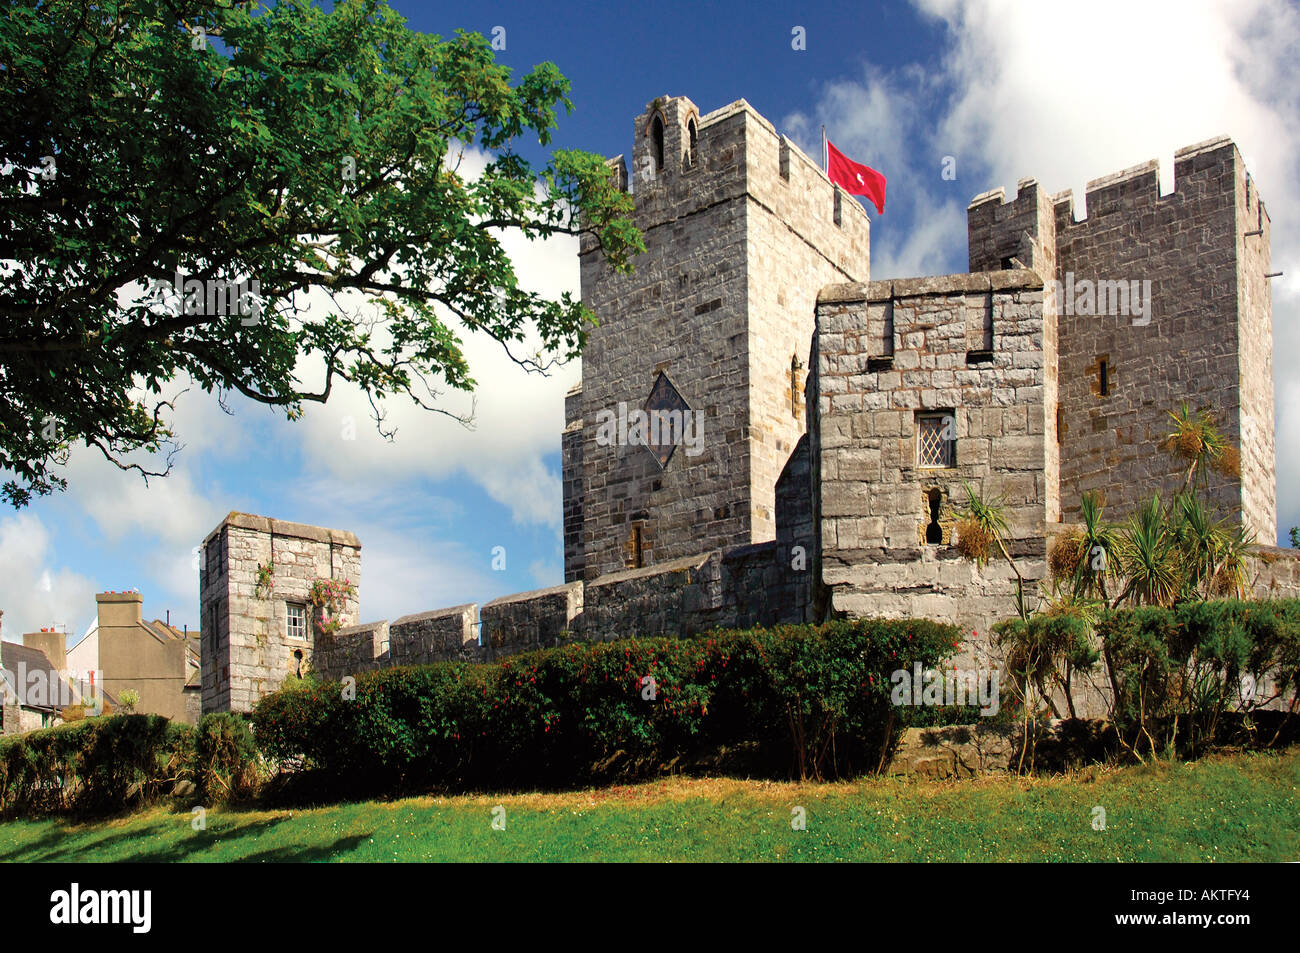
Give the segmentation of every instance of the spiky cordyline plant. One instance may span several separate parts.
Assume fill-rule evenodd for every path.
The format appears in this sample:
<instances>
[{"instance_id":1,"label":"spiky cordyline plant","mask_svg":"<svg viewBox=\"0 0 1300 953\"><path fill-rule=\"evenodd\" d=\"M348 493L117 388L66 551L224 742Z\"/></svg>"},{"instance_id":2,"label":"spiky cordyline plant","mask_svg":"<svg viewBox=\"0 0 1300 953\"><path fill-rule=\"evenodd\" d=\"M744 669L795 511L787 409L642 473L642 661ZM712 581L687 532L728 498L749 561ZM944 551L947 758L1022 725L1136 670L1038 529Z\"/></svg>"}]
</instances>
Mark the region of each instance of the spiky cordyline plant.
<instances>
[{"instance_id":1,"label":"spiky cordyline plant","mask_svg":"<svg viewBox=\"0 0 1300 953\"><path fill-rule=\"evenodd\" d=\"M963 485L967 499L965 505L951 508L957 523L957 547L963 556L981 568L986 565L994 548L999 551L1015 574L1017 582L1016 599L1016 610L1022 620L1027 620L1030 613L1025 597L1023 578L1005 543L1008 526L1003 503L984 500L982 491L978 492L966 481Z\"/></svg>"},{"instance_id":2,"label":"spiky cordyline plant","mask_svg":"<svg viewBox=\"0 0 1300 953\"><path fill-rule=\"evenodd\" d=\"M1107 597L1107 579L1115 574L1119 539L1115 528L1104 520L1104 499L1096 492L1087 492L1082 495L1080 508L1083 526L1079 544L1079 555L1071 582L1075 597L1089 597L1105 601Z\"/></svg>"},{"instance_id":3,"label":"spiky cordyline plant","mask_svg":"<svg viewBox=\"0 0 1300 953\"><path fill-rule=\"evenodd\" d=\"M1175 426L1164 438L1161 444L1187 467L1182 489L1184 493L1192 491L1196 485L1208 490L1208 475L1211 470L1228 477L1240 476L1240 454L1218 428L1216 415L1210 410L1204 408L1194 413L1185 400L1177 410L1168 413Z\"/></svg>"},{"instance_id":4,"label":"spiky cordyline plant","mask_svg":"<svg viewBox=\"0 0 1300 953\"><path fill-rule=\"evenodd\" d=\"M1139 506L1119 535L1119 571L1126 579L1125 585L1113 603L1117 606L1126 599L1142 604L1166 607L1172 606L1182 588L1181 559L1167 513L1158 492Z\"/></svg>"}]
</instances>

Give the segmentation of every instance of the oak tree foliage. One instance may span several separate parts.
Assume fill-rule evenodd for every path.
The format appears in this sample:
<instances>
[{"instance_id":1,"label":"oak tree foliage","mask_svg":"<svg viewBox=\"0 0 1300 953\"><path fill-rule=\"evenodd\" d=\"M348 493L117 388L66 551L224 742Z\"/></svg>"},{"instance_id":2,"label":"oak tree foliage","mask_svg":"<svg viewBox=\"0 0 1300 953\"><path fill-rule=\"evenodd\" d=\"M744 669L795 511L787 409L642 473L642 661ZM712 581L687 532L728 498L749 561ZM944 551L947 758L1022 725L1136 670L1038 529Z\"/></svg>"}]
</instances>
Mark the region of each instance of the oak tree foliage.
<instances>
[{"instance_id":1,"label":"oak tree foliage","mask_svg":"<svg viewBox=\"0 0 1300 953\"><path fill-rule=\"evenodd\" d=\"M382 402L391 395L443 414L439 394L476 387L461 346L469 332L490 334L522 367L540 372L579 353L593 315L569 294L554 302L521 288L500 238L511 231L533 240L563 233L593 235L611 265L624 270L644 244L631 222L631 198L617 189L601 156L550 146L559 110L572 110L568 82L550 62L515 78L478 34L458 32L449 38L416 33L381 0L344 0L328 13L304 0L278 0L273 5L155 0L4 0L0 26L0 475L2 497L15 506L67 485L59 470L74 444L93 446L121 468L164 474L179 443L167 425L175 390L184 379L221 400L234 391L298 417L306 401L325 402L340 380L366 392L383 432ZM258 295L242 309L213 307L212 287L256 280ZM156 282L177 276L204 283L208 294L170 295ZM459 168L466 146L489 154L487 170L473 178ZM518 149L529 140L541 144L546 166L528 161ZM530 335L542 343L534 353L521 353Z\"/></svg>"}]
</instances>

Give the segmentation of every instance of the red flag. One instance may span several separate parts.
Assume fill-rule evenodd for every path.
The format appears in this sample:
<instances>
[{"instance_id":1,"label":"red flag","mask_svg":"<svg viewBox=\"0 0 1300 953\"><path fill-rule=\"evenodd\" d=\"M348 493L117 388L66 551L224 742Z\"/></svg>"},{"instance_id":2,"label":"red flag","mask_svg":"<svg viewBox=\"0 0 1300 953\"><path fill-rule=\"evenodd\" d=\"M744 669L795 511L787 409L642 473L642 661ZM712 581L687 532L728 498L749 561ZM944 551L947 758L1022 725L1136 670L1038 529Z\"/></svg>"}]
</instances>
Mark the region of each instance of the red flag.
<instances>
[{"instance_id":1,"label":"red flag","mask_svg":"<svg viewBox=\"0 0 1300 953\"><path fill-rule=\"evenodd\" d=\"M886 192L886 179L882 174L866 166L850 160L840 152L827 139L827 173L832 182L839 185L851 194L865 196L874 204L879 214L883 214Z\"/></svg>"}]
</instances>

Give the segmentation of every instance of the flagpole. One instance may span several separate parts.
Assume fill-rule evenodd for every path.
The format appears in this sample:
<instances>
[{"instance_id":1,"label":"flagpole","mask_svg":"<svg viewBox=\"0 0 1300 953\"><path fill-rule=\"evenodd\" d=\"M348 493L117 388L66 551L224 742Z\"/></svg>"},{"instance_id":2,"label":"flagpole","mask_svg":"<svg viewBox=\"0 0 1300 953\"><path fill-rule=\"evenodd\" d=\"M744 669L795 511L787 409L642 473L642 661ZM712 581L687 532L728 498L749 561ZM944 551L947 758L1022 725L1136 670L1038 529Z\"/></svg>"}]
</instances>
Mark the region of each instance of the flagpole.
<instances>
[{"instance_id":1,"label":"flagpole","mask_svg":"<svg viewBox=\"0 0 1300 953\"><path fill-rule=\"evenodd\" d=\"M828 173L828 155L826 134L824 125L821 126L822 147L823 171Z\"/></svg>"}]
</instances>

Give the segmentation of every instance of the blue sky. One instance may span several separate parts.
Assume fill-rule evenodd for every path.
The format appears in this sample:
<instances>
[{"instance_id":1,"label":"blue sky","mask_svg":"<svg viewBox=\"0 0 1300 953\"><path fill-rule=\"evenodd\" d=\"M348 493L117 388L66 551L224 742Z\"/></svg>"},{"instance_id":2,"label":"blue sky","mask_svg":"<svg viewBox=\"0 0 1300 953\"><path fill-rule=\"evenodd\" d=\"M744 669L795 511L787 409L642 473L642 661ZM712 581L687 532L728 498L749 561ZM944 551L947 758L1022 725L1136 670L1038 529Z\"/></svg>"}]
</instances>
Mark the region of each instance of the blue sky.
<instances>
[{"instance_id":1,"label":"blue sky","mask_svg":"<svg viewBox=\"0 0 1300 953\"><path fill-rule=\"evenodd\" d=\"M1074 188L1078 208L1086 180L1159 157L1164 190L1172 187L1173 150L1224 133L1237 139L1273 221L1274 298L1279 530L1300 522L1300 495L1292 492L1300 465L1299 337L1295 331L1300 295L1300 81L1295 72L1300 10L1279 0L1135 4L1113 0L1045 4L963 0L917 0L913 3L692 4L422 3L389 0L417 31L506 30L501 61L520 71L550 59L572 80L575 111L562 119L554 144L612 155L631 152L632 120L656 95L688 95L705 113L742 97L816 157L821 124L843 152L882 171L890 181L886 215L872 211L872 278L937 274L966 269L965 207L974 194L1033 175L1050 191ZM391 445L376 437L358 395L345 393L293 424L241 398L228 399L229 416L212 396L191 390L178 399L176 427L185 446L170 477L145 484L86 453L73 454L68 492L0 515L0 606L7 637L56 622L79 634L95 616L94 592L139 588L148 614L195 627L199 616L194 548L228 511L238 510L354 531L363 541L362 617L369 621L556 584L562 579L559 453L563 393L581 374L576 363L546 379L525 375L485 342L470 341L466 349L481 385L474 431L394 403L388 409L399 433ZM510 245L524 282L549 293L578 289L574 244ZM506 570L491 569L494 546L506 547ZM939 174L948 154L957 162L955 181ZM806 50L791 48L794 27L806 32ZM452 395L447 406L469 408Z\"/></svg>"}]
</instances>

